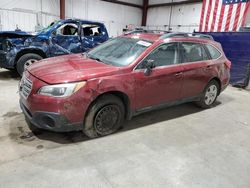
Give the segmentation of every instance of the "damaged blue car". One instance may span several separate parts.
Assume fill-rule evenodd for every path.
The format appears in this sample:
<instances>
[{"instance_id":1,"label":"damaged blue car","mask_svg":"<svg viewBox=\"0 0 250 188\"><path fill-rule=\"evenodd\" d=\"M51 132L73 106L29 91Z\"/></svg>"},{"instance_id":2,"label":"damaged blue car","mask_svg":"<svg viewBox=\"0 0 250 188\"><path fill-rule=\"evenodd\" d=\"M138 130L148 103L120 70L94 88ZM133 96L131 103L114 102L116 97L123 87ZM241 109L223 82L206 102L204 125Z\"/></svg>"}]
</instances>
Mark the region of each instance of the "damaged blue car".
<instances>
[{"instance_id":1,"label":"damaged blue car","mask_svg":"<svg viewBox=\"0 0 250 188\"><path fill-rule=\"evenodd\" d=\"M44 29L39 32L31 33L19 31L0 32L0 67L8 69L16 69L19 74L22 75L23 71L30 65L35 62L44 58L52 57L66 54L75 53L79 53L87 51L92 48L103 42L107 41L109 38L107 31L104 24L97 22L75 19L68 19L54 22L48 27Z\"/></svg>"}]
</instances>

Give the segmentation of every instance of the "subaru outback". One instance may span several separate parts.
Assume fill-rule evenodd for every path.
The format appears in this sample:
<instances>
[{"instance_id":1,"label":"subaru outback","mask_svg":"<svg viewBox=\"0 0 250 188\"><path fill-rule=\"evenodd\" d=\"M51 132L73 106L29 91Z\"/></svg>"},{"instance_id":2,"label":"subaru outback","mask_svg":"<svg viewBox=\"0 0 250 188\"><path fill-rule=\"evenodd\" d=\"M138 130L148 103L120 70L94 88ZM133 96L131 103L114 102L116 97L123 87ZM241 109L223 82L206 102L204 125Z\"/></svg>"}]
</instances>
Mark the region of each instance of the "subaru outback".
<instances>
[{"instance_id":1,"label":"subaru outback","mask_svg":"<svg viewBox=\"0 0 250 188\"><path fill-rule=\"evenodd\" d=\"M221 45L213 40L213 38L207 35L182 33L171 33L165 34L140 32L142 33L129 33L106 42L83 54L73 54L41 60L41 62L30 66L24 74L20 83L20 106L28 120L36 127L53 131L63 131L82 130L88 137L93 138L110 134L116 132L122 125L124 120L145 112L186 102L194 102L203 108L210 108L214 103L218 95L226 88L229 83L231 63L224 54Z\"/></svg>"}]
</instances>

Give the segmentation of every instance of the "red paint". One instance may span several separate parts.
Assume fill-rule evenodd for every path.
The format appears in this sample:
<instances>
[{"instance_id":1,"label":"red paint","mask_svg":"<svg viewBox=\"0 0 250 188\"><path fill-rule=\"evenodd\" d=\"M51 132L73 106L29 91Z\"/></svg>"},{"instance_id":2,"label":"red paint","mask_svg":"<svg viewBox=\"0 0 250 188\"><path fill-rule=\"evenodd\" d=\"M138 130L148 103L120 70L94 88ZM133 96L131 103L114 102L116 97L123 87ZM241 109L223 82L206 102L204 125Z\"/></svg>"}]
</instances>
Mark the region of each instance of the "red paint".
<instances>
[{"instance_id":1,"label":"red paint","mask_svg":"<svg viewBox=\"0 0 250 188\"><path fill-rule=\"evenodd\" d=\"M233 31L236 31L237 29L239 19L241 10L242 3L241 3L237 5L236 16L235 14L235 19L233 27Z\"/></svg>"},{"instance_id":2,"label":"red paint","mask_svg":"<svg viewBox=\"0 0 250 188\"><path fill-rule=\"evenodd\" d=\"M216 23L216 18L218 7L219 1L216 1L215 4L214 11L213 12L212 23L210 31L213 32L214 31L215 21Z\"/></svg>"},{"instance_id":3,"label":"red paint","mask_svg":"<svg viewBox=\"0 0 250 188\"><path fill-rule=\"evenodd\" d=\"M221 82L221 87L224 88L227 86L229 79L229 71L230 63L225 56L219 43L209 40L197 38L171 38L164 40L160 39L156 40L157 35L153 34L134 34L123 37L137 37L153 41L153 44L148 48L131 64L125 67L115 67L87 58L80 54L68 55L46 59L29 67L26 73L28 78L33 82L33 86L32 91L27 100L21 98L22 103L28 108L31 113L38 111L55 112L63 115L72 123L79 122L83 122L87 110L90 104L100 95L107 92L118 91L123 93L128 96L131 111L167 102L177 101L184 98L194 96L200 94L211 79L217 77ZM144 75L143 70L133 70L141 60L160 44L168 42L177 42L179 41L192 41L211 44L217 47L221 51L222 55L217 61L211 60L199 62L193 62L154 68L149 76ZM44 96L37 93L39 89L43 86L51 84L56 84L68 82L75 82L78 81L86 81L86 85L69 97L59 98Z\"/></svg>"},{"instance_id":4,"label":"red paint","mask_svg":"<svg viewBox=\"0 0 250 188\"><path fill-rule=\"evenodd\" d=\"M226 32L229 31L230 22L232 15L233 5L229 5L228 15L226 21L225 30Z\"/></svg>"},{"instance_id":5,"label":"red paint","mask_svg":"<svg viewBox=\"0 0 250 188\"><path fill-rule=\"evenodd\" d=\"M207 0L204 0L202 4L202 10L200 20L199 31L202 32L203 30L202 31L203 25L204 15L206 2L205 1Z\"/></svg>"},{"instance_id":6,"label":"red paint","mask_svg":"<svg viewBox=\"0 0 250 188\"><path fill-rule=\"evenodd\" d=\"M224 15L225 10L225 6L221 6L221 12L220 10L219 20L217 32L223 31L222 30L222 23Z\"/></svg>"},{"instance_id":7,"label":"red paint","mask_svg":"<svg viewBox=\"0 0 250 188\"><path fill-rule=\"evenodd\" d=\"M208 31L208 27L210 16L212 4L212 0L208 0L208 6L207 13L205 21L205 27L204 31L207 32Z\"/></svg>"},{"instance_id":8,"label":"red paint","mask_svg":"<svg viewBox=\"0 0 250 188\"><path fill-rule=\"evenodd\" d=\"M250 4L250 2L247 2L246 6L245 4L246 7L244 11L243 18L241 26L245 26L246 21L246 17L248 16L246 16L249 10Z\"/></svg>"}]
</instances>

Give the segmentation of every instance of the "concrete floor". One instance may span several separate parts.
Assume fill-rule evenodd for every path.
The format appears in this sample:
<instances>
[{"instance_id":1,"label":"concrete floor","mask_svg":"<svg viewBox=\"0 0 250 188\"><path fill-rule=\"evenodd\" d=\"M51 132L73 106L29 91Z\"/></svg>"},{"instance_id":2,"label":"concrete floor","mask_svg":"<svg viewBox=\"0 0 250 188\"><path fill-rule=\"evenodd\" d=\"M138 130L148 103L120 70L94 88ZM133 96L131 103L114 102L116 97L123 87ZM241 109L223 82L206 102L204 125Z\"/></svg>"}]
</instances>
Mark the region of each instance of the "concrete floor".
<instances>
[{"instance_id":1,"label":"concrete floor","mask_svg":"<svg viewBox=\"0 0 250 188\"><path fill-rule=\"evenodd\" d=\"M0 186L5 188L12 187L124 187L203 187L228 187L250 188L250 92L230 87L219 97L215 107L207 110L202 110L191 104L187 104L141 115L126 123L125 128L119 132L110 136L92 140L88 139L79 132L60 134L48 132L36 132L35 135L28 129L23 116L18 105L18 97L17 90L18 78L9 72L2 69L0 73L0 180Z\"/></svg>"}]
</instances>

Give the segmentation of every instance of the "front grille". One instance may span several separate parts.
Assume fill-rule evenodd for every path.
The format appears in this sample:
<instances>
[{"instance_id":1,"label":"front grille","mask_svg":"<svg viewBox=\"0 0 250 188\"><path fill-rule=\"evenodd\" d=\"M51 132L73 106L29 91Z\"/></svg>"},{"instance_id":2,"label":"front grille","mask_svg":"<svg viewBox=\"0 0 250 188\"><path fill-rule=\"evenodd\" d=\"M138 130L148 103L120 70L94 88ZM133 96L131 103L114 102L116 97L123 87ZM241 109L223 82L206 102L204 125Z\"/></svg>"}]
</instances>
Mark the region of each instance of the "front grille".
<instances>
[{"instance_id":1,"label":"front grille","mask_svg":"<svg viewBox=\"0 0 250 188\"><path fill-rule=\"evenodd\" d=\"M33 84L31 80L28 79L25 75L24 73L23 76L20 82L20 92L22 96L26 99L27 99L31 92L32 88L32 84Z\"/></svg>"}]
</instances>

